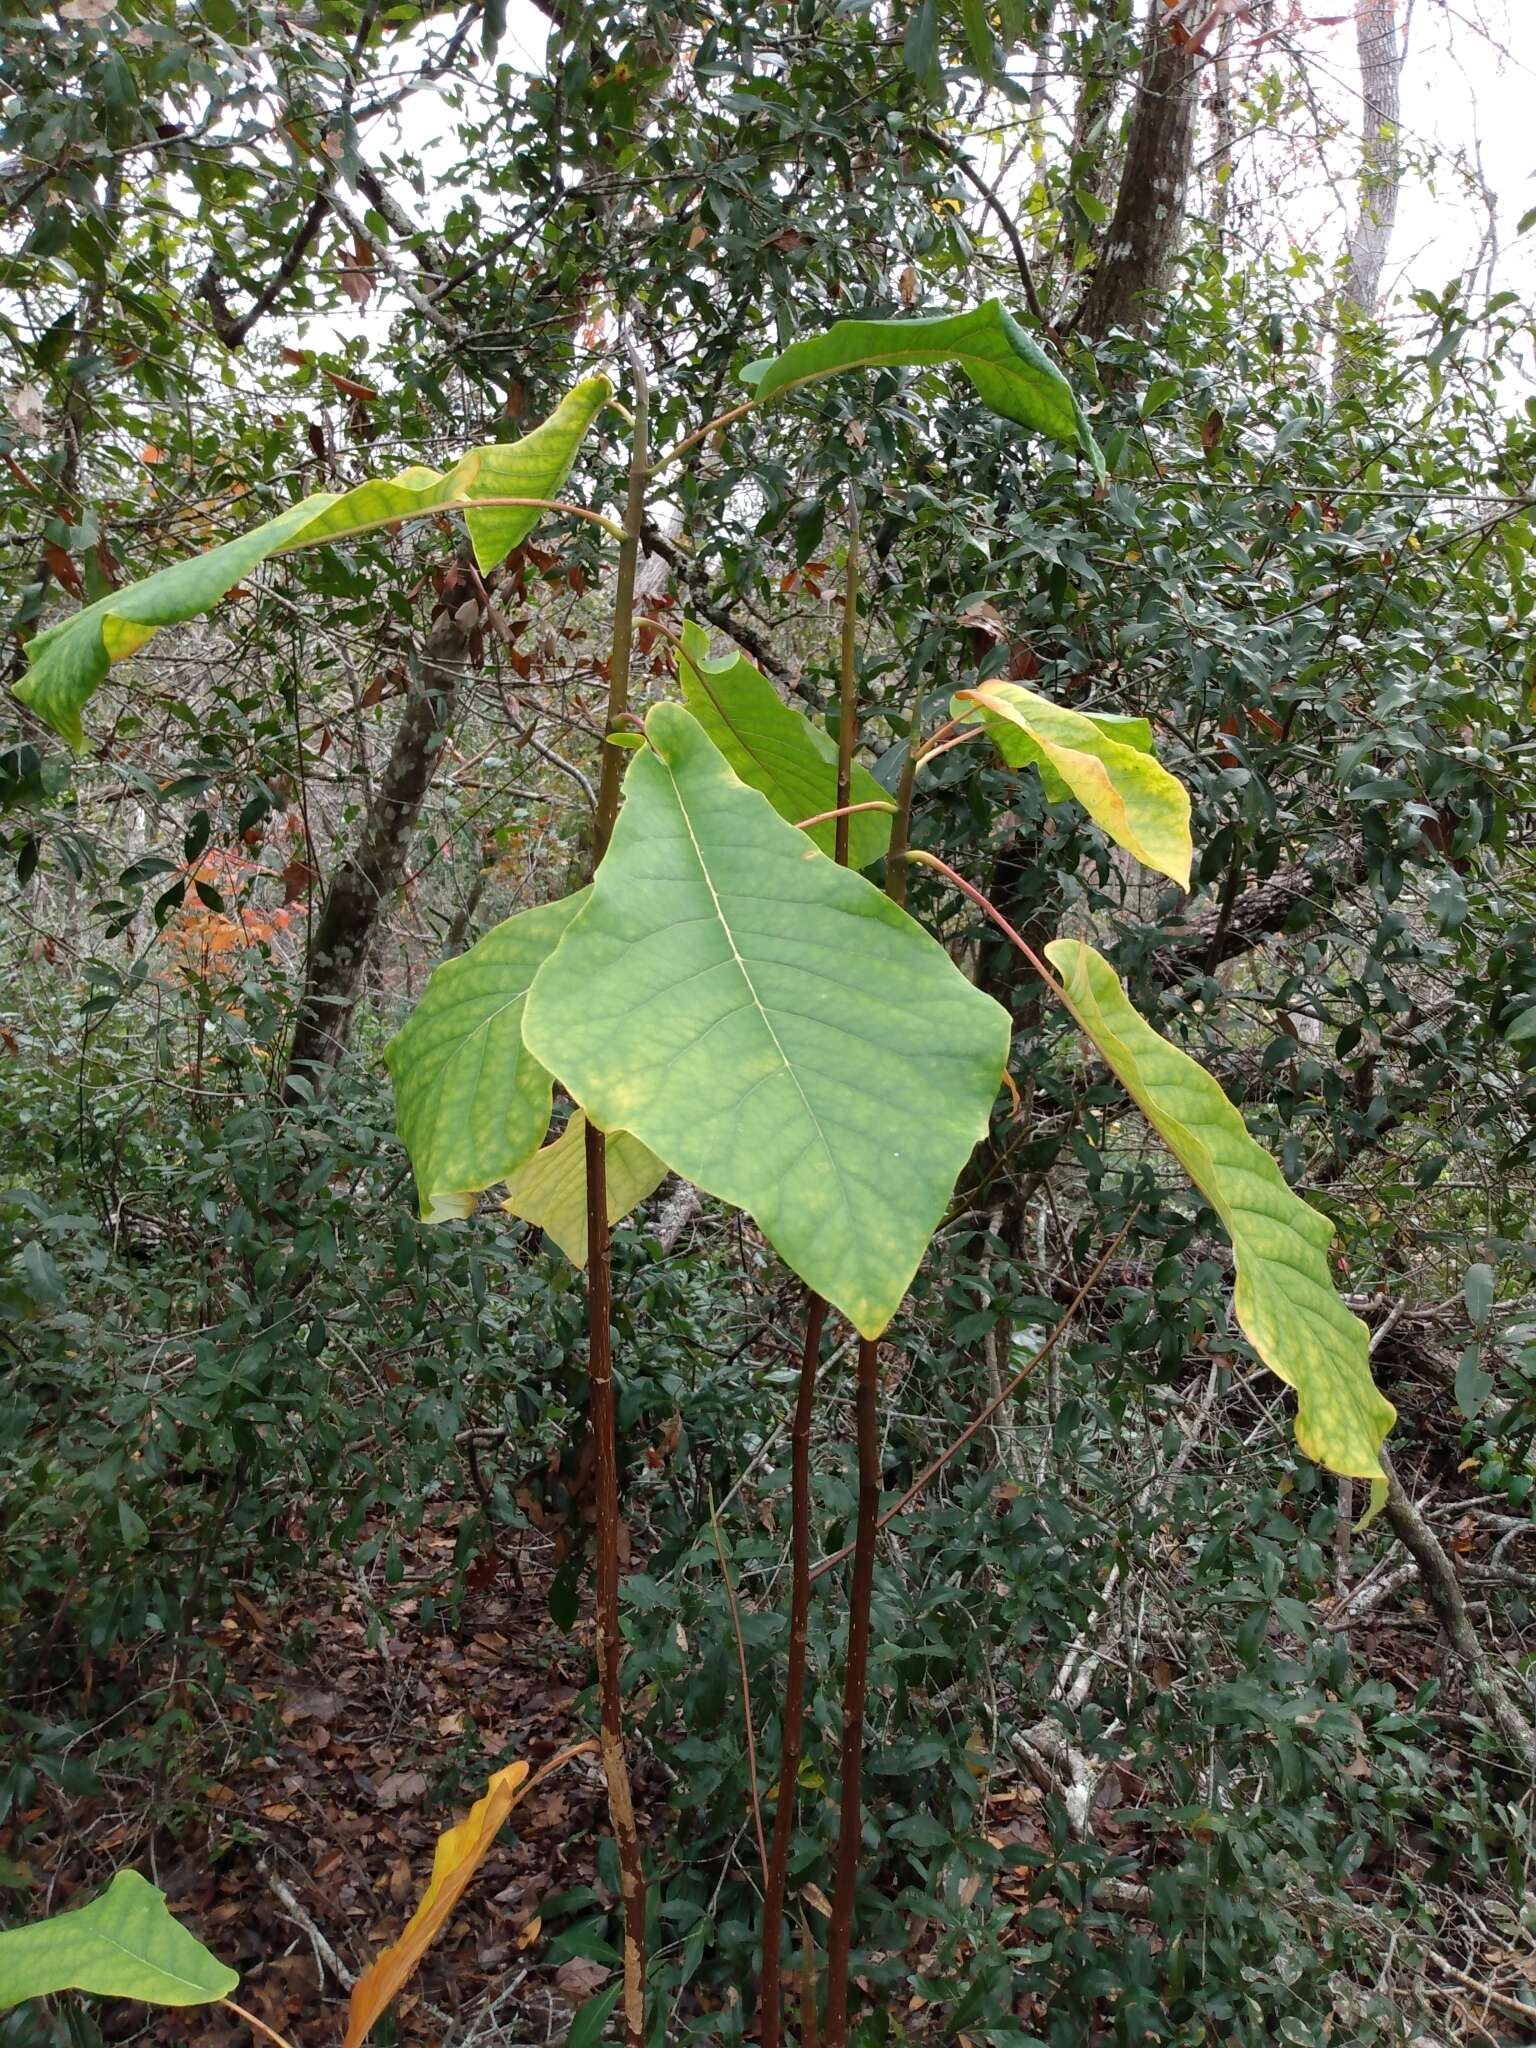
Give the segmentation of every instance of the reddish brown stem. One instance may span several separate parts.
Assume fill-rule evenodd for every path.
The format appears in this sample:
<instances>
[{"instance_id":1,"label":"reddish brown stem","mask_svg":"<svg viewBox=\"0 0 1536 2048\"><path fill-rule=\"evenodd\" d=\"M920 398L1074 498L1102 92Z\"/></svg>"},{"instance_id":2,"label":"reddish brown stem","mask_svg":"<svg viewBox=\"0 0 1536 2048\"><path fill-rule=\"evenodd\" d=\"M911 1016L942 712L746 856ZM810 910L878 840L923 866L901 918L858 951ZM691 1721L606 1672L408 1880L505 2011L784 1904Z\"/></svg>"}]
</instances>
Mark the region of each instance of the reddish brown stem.
<instances>
[{"instance_id":1,"label":"reddish brown stem","mask_svg":"<svg viewBox=\"0 0 1536 2048\"><path fill-rule=\"evenodd\" d=\"M713 1538L726 1590L736 1647L742 1690L747 1753L749 1798L759 1853L759 1865L765 1889L768 1881L768 1858L760 1798L755 1731L744 1633L735 1585L730 1570L712 1497L710 1509Z\"/></svg>"},{"instance_id":2,"label":"reddish brown stem","mask_svg":"<svg viewBox=\"0 0 1536 2048\"><path fill-rule=\"evenodd\" d=\"M849 1625L844 1687L839 1831L828 1943L828 1984L825 2048L847 2048L849 1970L862 1837L862 1775L871 1605L881 1479L878 1421L878 1346L874 1339L861 1338L858 1346L856 1425L858 1465L858 1504L855 1549L849 1597Z\"/></svg>"},{"instance_id":3,"label":"reddish brown stem","mask_svg":"<svg viewBox=\"0 0 1536 2048\"><path fill-rule=\"evenodd\" d=\"M1064 1001L1059 983L1034 950L989 899L942 859L923 850L912 849L906 852L903 858L929 867L941 874L980 908L985 914L1021 952L1046 984Z\"/></svg>"},{"instance_id":4,"label":"reddish brown stem","mask_svg":"<svg viewBox=\"0 0 1536 2048\"><path fill-rule=\"evenodd\" d=\"M620 1873L624 1926L623 2040L626 2048L644 2048L645 1910L643 1866L623 1739L621 1672L623 1649L619 1617L619 1506L615 1407L611 1339L611 1280L604 1135L588 1121L585 1132L589 1337L588 1372L594 1459L597 1657L600 1699L600 1749Z\"/></svg>"},{"instance_id":5,"label":"reddish brown stem","mask_svg":"<svg viewBox=\"0 0 1536 2048\"><path fill-rule=\"evenodd\" d=\"M804 1343L791 1437L791 1485L792 1507L790 1622L777 1799L763 1903L759 2022L761 2048L779 2048L782 2026L782 1956L784 1908L802 1747L810 1588L811 1433L821 1340L827 1311L826 1301L807 1291Z\"/></svg>"},{"instance_id":6,"label":"reddish brown stem","mask_svg":"<svg viewBox=\"0 0 1536 2048\"><path fill-rule=\"evenodd\" d=\"M857 640L860 532L858 495L850 485L848 497L848 531L845 567L843 620L841 641L836 825L835 830L835 859L839 865L848 865L849 829L853 756L857 721Z\"/></svg>"}]
</instances>

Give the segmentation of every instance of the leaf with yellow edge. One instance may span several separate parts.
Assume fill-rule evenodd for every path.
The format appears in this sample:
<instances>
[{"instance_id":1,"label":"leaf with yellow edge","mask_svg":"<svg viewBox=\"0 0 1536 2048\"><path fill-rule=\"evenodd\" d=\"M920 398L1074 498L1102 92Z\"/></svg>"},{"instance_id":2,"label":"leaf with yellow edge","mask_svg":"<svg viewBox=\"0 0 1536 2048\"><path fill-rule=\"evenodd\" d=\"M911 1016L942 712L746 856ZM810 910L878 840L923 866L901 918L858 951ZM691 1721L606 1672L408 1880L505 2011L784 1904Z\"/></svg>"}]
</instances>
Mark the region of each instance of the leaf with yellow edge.
<instances>
[{"instance_id":1,"label":"leaf with yellow edge","mask_svg":"<svg viewBox=\"0 0 1536 2048\"><path fill-rule=\"evenodd\" d=\"M587 429L612 394L607 378L597 376L579 382L550 417L517 442L488 444L470 450L446 473L412 465L391 479L368 481L345 493L317 493L243 535L113 592L35 636L27 645L29 671L15 693L77 749L85 744L80 713L113 664L138 650L161 628L205 613L269 557L346 539L435 510L462 507L478 562L487 570L524 539L542 515L538 505L489 504L473 510L475 499L550 499L565 480Z\"/></svg>"},{"instance_id":2,"label":"leaf with yellow edge","mask_svg":"<svg viewBox=\"0 0 1536 2048\"><path fill-rule=\"evenodd\" d=\"M992 681L958 692L952 706L957 716L978 715L1009 766L1035 765L1053 802L1070 793L1110 838L1148 867L1188 888L1192 856L1188 791L1150 754L1150 731L1142 720L1101 720L1053 703L1016 684Z\"/></svg>"},{"instance_id":3,"label":"leaf with yellow edge","mask_svg":"<svg viewBox=\"0 0 1536 2048\"><path fill-rule=\"evenodd\" d=\"M1304 1454L1342 1475L1383 1480L1379 1449L1395 1419L1395 1410L1372 1383L1366 1326L1346 1309L1334 1289L1327 1261L1334 1225L1295 1194L1268 1153L1257 1144L1216 1081L1194 1060L1156 1033L1133 1009L1112 967L1094 949L1077 941L1056 940L1045 948L1068 1009L1218 1215L1232 1242L1235 1264L1234 1306L1238 1322L1264 1364L1298 1394L1295 1436Z\"/></svg>"},{"instance_id":4,"label":"leaf with yellow edge","mask_svg":"<svg viewBox=\"0 0 1536 2048\"><path fill-rule=\"evenodd\" d=\"M578 1269L585 1269L587 1255L585 1139L586 1118L579 1109L573 1113L560 1137L530 1158L509 1181L503 1210L543 1229ZM609 1132L606 1147L606 1186L609 1225L619 1222L660 1185L668 1172L666 1165L629 1133Z\"/></svg>"},{"instance_id":5,"label":"leaf with yellow edge","mask_svg":"<svg viewBox=\"0 0 1536 2048\"><path fill-rule=\"evenodd\" d=\"M513 1808L532 1787L571 1757L597 1748L592 1740L575 1745L552 1758L530 1779L528 1764L519 1761L492 1775L486 1792L464 1820L446 1830L438 1839L430 1882L399 1941L381 1953L358 1979L351 1994L343 2048L357 2048L419 1965L428 1947L442 1930Z\"/></svg>"}]
</instances>

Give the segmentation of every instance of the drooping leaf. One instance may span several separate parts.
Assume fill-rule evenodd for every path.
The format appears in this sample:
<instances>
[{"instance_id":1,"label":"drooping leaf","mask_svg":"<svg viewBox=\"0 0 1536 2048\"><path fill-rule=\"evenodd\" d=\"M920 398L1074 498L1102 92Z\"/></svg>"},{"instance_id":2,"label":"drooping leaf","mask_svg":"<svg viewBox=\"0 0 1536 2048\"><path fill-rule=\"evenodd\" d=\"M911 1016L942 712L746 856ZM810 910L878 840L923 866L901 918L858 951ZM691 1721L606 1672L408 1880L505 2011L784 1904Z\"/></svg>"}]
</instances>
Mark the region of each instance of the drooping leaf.
<instances>
[{"instance_id":1,"label":"drooping leaf","mask_svg":"<svg viewBox=\"0 0 1536 2048\"><path fill-rule=\"evenodd\" d=\"M1463 1293L1470 1321L1475 1329L1482 1330L1486 1326L1496 1297L1497 1281L1494 1267L1479 1261L1469 1267L1464 1277Z\"/></svg>"},{"instance_id":2,"label":"drooping leaf","mask_svg":"<svg viewBox=\"0 0 1536 2048\"><path fill-rule=\"evenodd\" d=\"M1146 729L1146 747L1139 744L1146 721L1125 721L1125 728L1055 704L1014 683L988 682L957 693L953 708L958 715L977 712L1009 766L1035 765L1053 802L1073 795L1106 834L1146 866L1188 888L1192 858L1189 793L1150 753L1150 729Z\"/></svg>"},{"instance_id":3,"label":"drooping leaf","mask_svg":"<svg viewBox=\"0 0 1536 2048\"><path fill-rule=\"evenodd\" d=\"M517 442L472 448L446 473L414 465L392 479L366 482L347 492L315 494L264 524L224 544L115 591L35 636L28 645L29 673L16 687L16 694L77 749L84 745L81 710L114 663L140 649L158 629L206 612L245 577L274 555L334 542L445 507L466 505L475 498L551 498L565 480L587 428L612 394L607 379L598 375L577 385L550 417ZM477 559L488 570L525 537L542 516L536 508L503 505L465 512Z\"/></svg>"},{"instance_id":4,"label":"drooping leaf","mask_svg":"<svg viewBox=\"0 0 1536 2048\"><path fill-rule=\"evenodd\" d=\"M521 1760L492 1775L486 1794L474 1805L466 1819L443 1832L437 1843L430 1881L400 1940L382 1952L358 1979L351 1993L343 2048L357 2048L420 1963L429 1946L443 1928L511 1811L522 1797L529 1775L529 1766Z\"/></svg>"},{"instance_id":5,"label":"drooping leaf","mask_svg":"<svg viewBox=\"0 0 1536 2048\"><path fill-rule=\"evenodd\" d=\"M759 401L840 372L864 368L956 365L961 368L983 400L1002 416L1086 455L1099 477L1104 475L1103 457L1072 386L1020 324L995 298L961 314L899 319L838 321L823 333L792 344L778 356L748 364L741 373Z\"/></svg>"},{"instance_id":6,"label":"drooping leaf","mask_svg":"<svg viewBox=\"0 0 1536 2048\"><path fill-rule=\"evenodd\" d=\"M435 1222L472 1213L477 1193L514 1175L539 1147L551 1118L552 1086L549 1072L526 1051L522 1027L524 1003L533 978L585 901L587 891L516 914L489 931L467 952L438 966L410 1017L383 1054L395 1089L397 1127L412 1162L423 1221Z\"/></svg>"},{"instance_id":7,"label":"drooping leaf","mask_svg":"<svg viewBox=\"0 0 1536 2048\"><path fill-rule=\"evenodd\" d=\"M783 703L770 681L737 651L715 661L708 657L708 636L694 622L685 622L679 670L685 703L743 782L762 792L780 815L792 823L817 816L837 805L837 748L828 735L799 712ZM861 812L849 817L849 862L856 868L865 868L883 856L890 842L890 812ZM868 771L854 765L850 797L853 803L890 800ZM810 827L807 835L829 857L834 851L836 824L830 820Z\"/></svg>"},{"instance_id":8,"label":"drooping leaf","mask_svg":"<svg viewBox=\"0 0 1536 2048\"><path fill-rule=\"evenodd\" d=\"M1196 1062L1157 1033L1133 1010L1112 967L1091 946L1059 939L1046 947L1072 1014L1218 1215L1232 1242L1235 1264L1234 1307L1239 1324L1265 1365L1297 1392L1296 1438L1305 1455L1343 1475L1384 1480L1378 1453L1396 1413L1375 1387L1369 1369L1367 1327L1345 1308L1333 1286L1327 1262L1334 1226L1291 1190L1273 1159L1254 1139L1216 1081Z\"/></svg>"},{"instance_id":9,"label":"drooping leaf","mask_svg":"<svg viewBox=\"0 0 1536 2048\"><path fill-rule=\"evenodd\" d=\"M604 1128L626 1130L697 1186L748 1211L792 1269L872 1337L885 1327L910 1281L967 1156L985 1130L1010 1042L1007 1014L969 983L934 940L862 877L829 861L737 778L696 720L678 704L658 704L645 722L650 746L632 760L617 828L587 904L536 978L523 1023L528 1045Z\"/></svg>"},{"instance_id":10,"label":"drooping leaf","mask_svg":"<svg viewBox=\"0 0 1536 2048\"><path fill-rule=\"evenodd\" d=\"M235 1990L240 1980L169 1913L163 1893L132 1870L120 1870L103 1893L85 1907L0 1934L0 2012L27 2000L67 1990L134 1999L163 2006L185 2007L215 2002Z\"/></svg>"},{"instance_id":11,"label":"drooping leaf","mask_svg":"<svg viewBox=\"0 0 1536 2048\"><path fill-rule=\"evenodd\" d=\"M585 1136L587 1120L578 1109L555 1142L539 1150L510 1178L502 1209L543 1229L578 1269L585 1269L587 1258ZM628 1132L608 1132L606 1150L606 1191L609 1224L618 1223L661 1184L669 1169Z\"/></svg>"}]
</instances>

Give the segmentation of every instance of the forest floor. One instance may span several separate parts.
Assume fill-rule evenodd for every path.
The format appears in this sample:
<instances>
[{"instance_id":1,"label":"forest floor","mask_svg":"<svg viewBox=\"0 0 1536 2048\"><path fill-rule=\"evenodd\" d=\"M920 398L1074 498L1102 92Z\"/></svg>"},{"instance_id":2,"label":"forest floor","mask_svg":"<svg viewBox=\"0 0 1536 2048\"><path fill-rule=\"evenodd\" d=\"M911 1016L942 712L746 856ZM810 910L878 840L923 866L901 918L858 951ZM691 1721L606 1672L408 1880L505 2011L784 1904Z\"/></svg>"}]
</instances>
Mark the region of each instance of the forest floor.
<instances>
[{"instance_id":1,"label":"forest floor","mask_svg":"<svg viewBox=\"0 0 1536 2048\"><path fill-rule=\"evenodd\" d=\"M215 1637L228 1680L215 1697L202 1687L171 1694L186 1709L179 1749L163 1750L153 1798L146 1801L142 1766L96 1794L33 1809L19 1863L60 1908L126 1862L148 1874L215 1953L242 1973L238 2001L299 2048L332 2048L344 2032L347 1982L402 1930L427 1880L436 1836L474 1800L493 1771L519 1758L534 1767L590 1734L580 1697L592 1670L589 1620L567 1634L549 1616L547 1546L524 1554L520 1586L506 1569L473 1569L456 1614L412 1591L452 1582L453 1529L428 1527L400 1547L406 1579L382 1602L374 1585L316 1577L274 1608L240 1594ZM570 1908L607 1909L597 1856L606 1828L604 1790L595 1755L581 1754L540 1783L516 1810L463 1903L395 2007L400 2048L502 2048L563 2040L573 2011L610 1979L610 1967L560 1944ZM1434 1674L1450 1677L1431 1615L1411 1596L1355 1630L1355 1653L1409 1694ZM1464 1976L1434 1986L1454 2039L1529 2043L1532 2033L1509 2028L1508 1992L1476 1995L1497 1973L1449 1927L1444 1942ZM164 2012L148 2022L132 2005L109 2005L99 2014L108 2039L200 2048L249 2048L250 2030L227 2011ZM1039 1786L1010 1758L988 1785L985 1829L995 1846L1047 1847ZM1136 1808L1146 1789L1122 1769L1107 1771L1091 1819L1099 1844L1148 1868L1159 1841L1138 1826ZM156 1689L112 1726L131 1758L149 1734L148 1713L165 1725L166 1696ZM1359 1906L1390 1908L1393 1879L1368 1856L1355 1889ZM641 1767L637 1803L663 1825L668 1786ZM1032 1903L1023 1871L999 1881L1022 1915ZM1132 1886L1119 1886L1128 1921L1141 1922ZM924 2040L925 2015L906 2017L907 2039ZM1481 1547L1480 1531L1469 1521L1457 1548Z\"/></svg>"},{"instance_id":2,"label":"forest floor","mask_svg":"<svg viewBox=\"0 0 1536 2048\"><path fill-rule=\"evenodd\" d=\"M493 1771L520 1758L536 1766L588 1734L576 1704L590 1667L590 1648L549 1619L544 1582L531 1571L520 1591L506 1574L465 1594L455 1619L442 1604L429 1624L409 1591L382 1610L366 1585L308 1584L275 1609L239 1595L215 1639L228 1676L218 1696L186 1693L186 1749L162 1764L158 1830L145 1830L143 1777L60 1807L28 1844L24 1862L61 1904L124 1861L146 1872L218 1956L242 1973L238 2001L301 2048L336 2043L345 2028L346 1981L401 1931L428 1879L436 1837L476 1798ZM596 1756L582 1754L540 1783L513 1814L465 1901L396 2005L401 2044L562 2038L572 2013L611 1973L578 1956L547 1966L540 1904L555 1893L596 1884L596 1847L606 1807ZM140 2010L123 2004L101 2012L109 2039L181 2043L193 2038L186 2013L166 2012L146 2026ZM404 1555L410 1581L446 1583L455 1549L451 1530L426 1530ZM201 2010L195 2019L196 2048L250 2048L251 2031L227 2012ZM131 1744L143 1731L132 1716L116 1730Z\"/></svg>"}]
</instances>

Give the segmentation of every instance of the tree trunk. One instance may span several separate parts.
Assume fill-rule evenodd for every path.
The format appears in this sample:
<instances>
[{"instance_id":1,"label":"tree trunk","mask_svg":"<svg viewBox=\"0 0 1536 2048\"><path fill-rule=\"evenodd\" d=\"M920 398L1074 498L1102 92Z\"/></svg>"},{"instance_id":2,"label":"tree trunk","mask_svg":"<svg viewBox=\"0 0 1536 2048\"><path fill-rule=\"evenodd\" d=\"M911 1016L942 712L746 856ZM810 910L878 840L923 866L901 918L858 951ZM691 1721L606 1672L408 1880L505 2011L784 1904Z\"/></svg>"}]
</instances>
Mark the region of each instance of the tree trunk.
<instances>
[{"instance_id":1,"label":"tree trunk","mask_svg":"<svg viewBox=\"0 0 1536 2048\"><path fill-rule=\"evenodd\" d=\"M1215 58L1212 109L1216 147L1212 164L1212 219L1219 247L1225 248L1231 212L1230 180L1233 172L1236 119L1233 97L1231 54L1237 22L1233 14L1225 13L1220 21Z\"/></svg>"},{"instance_id":2,"label":"tree trunk","mask_svg":"<svg viewBox=\"0 0 1536 2048\"><path fill-rule=\"evenodd\" d=\"M1347 254L1342 295L1346 328L1351 317L1374 319L1396 217L1402 174L1399 122L1401 73L1403 56L1398 0L1356 0L1355 26L1361 78L1362 112L1359 211ZM1335 363L1334 392L1336 397L1349 388L1351 359L1347 348L1341 348Z\"/></svg>"},{"instance_id":3,"label":"tree trunk","mask_svg":"<svg viewBox=\"0 0 1536 2048\"><path fill-rule=\"evenodd\" d=\"M1144 56L1129 125L1125 165L1099 261L1074 325L1090 340L1099 341L1115 326L1137 331L1147 324L1151 301L1167 287L1183 224L1186 192L1192 166L1201 55L1188 47L1188 38L1164 21L1164 0L1152 0Z\"/></svg>"},{"instance_id":4,"label":"tree trunk","mask_svg":"<svg viewBox=\"0 0 1536 2048\"><path fill-rule=\"evenodd\" d=\"M357 845L332 879L311 932L305 978L283 1090L284 1101L292 1106L319 1090L344 1051L365 965L379 920L401 882L412 837L455 711L458 689L470 661L481 621L481 607L471 582L461 570L446 584L443 608L428 633L387 762L377 780Z\"/></svg>"}]
</instances>

